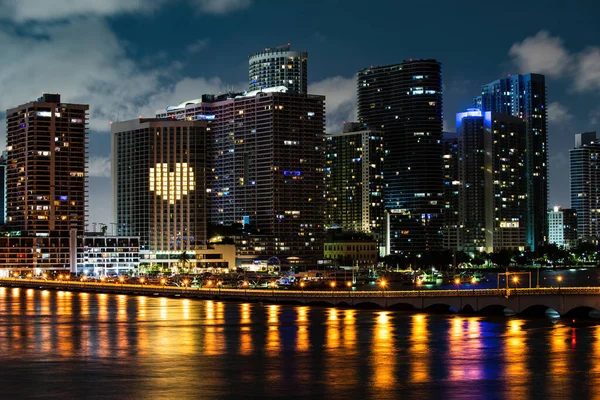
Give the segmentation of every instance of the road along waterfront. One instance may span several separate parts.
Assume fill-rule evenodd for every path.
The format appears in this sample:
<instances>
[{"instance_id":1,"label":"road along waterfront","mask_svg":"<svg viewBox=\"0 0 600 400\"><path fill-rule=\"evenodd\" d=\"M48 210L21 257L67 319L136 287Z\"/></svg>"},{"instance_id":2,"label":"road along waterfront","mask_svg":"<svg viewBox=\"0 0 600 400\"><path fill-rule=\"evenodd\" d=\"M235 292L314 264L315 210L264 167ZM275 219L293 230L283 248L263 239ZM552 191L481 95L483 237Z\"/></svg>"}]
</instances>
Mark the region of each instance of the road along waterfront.
<instances>
[{"instance_id":1,"label":"road along waterfront","mask_svg":"<svg viewBox=\"0 0 600 400\"><path fill-rule=\"evenodd\" d=\"M115 283L106 283L2 278L0 285L14 287L122 294L160 296L221 300L264 302L268 303L341 306L345 307L466 312L483 312L497 310L507 310L519 314L545 314L549 309L561 315L565 315L580 311L600 310L600 287L575 287L541 288L450 290L372 291L334 290L324 291L243 289L172 287Z\"/></svg>"}]
</instances>

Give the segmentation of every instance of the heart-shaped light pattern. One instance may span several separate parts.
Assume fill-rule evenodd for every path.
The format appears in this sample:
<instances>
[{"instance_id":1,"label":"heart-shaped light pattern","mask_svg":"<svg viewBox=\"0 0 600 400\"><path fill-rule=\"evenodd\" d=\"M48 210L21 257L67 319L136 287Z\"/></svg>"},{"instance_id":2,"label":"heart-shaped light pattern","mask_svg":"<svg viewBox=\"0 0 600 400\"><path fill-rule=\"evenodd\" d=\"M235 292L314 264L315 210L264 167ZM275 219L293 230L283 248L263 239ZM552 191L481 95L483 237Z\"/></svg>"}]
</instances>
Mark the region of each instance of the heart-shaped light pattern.
<instances>
[{"instance_id":1,"label":"heart-shaped light pattern","mask_svg":"<svg viewBox=\"0 0 600 400\"><path fill-rule=\"evenodd\" d=\"M154 168L150 168L149 181L150 191L156 192L155 194L171 204L174 204L176 200L180 200L184 196L195 189L195 182L193 168L189 167L187 163L176 163L174 167L174 171L171 171L167 163L157 163Z\"/></svg>"}]
</instances>

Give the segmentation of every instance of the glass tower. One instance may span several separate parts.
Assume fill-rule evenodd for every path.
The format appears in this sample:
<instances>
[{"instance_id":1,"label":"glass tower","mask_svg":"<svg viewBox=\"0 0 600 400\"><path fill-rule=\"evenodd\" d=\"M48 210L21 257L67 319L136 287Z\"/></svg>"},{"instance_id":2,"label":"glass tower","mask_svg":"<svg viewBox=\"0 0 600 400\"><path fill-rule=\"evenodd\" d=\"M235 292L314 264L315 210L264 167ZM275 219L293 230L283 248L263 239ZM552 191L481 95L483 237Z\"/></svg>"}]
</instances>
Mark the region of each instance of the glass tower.
<instances>
[{"instance_id":1,"label":"glass tower","mask_svg":"<svg viewBox=\"0 0 600 400\"><path fill-rule=\"evenodd\" d=\"M249 91L259 90L271 87L284 86L288 88L289 93L307 94L307 64L308 52L292 51L289 42L287 45L270 48L266 48L262 51L249 55Z\"/></svg>"},{"instance_id":2,"label":"glass tower","mask_svg":"<svg viewBox=\"0 0 600 400\"><path fill-rule=\"evenodd\" d=\"M385 207L389 217L389 253L398 253L404 251L422 252L442 249L443 201L442 85L441 64L435 60L409 60L400 64L366 68L358 72L358 118L366 128L382 131L386 152L384 170Z\"/></svg>"},{"instance_id":3,"label":"glass tower","mask_svg":"<svg viewBox=\"0 0 600 400\"><path fill-rule=\"evenodd\" d=\"M474 99L475 106L485 111L489 111L511 115L523 119L526 125L526 136L527 154L526 158L527 204L526 222L527 226L527 240L532 250L537 246L546 243L547 235L547 206L548 202L547 161L547 121L545 76L538 74L529 74L525 75L513 75L482 86L482 94Z\"/></svg>"}]
</instances>

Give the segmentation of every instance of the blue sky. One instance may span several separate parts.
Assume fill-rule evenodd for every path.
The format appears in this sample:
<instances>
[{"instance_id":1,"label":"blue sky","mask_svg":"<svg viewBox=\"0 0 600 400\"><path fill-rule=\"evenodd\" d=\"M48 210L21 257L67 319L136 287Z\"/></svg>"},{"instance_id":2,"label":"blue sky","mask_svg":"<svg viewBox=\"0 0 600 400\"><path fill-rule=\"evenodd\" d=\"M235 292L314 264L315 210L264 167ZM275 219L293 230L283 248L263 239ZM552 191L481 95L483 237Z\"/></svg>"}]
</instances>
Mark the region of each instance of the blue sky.
<instances>
[{"instance_id":1,"label":"blue sky","mask_svg":"<svg viewBox=\"0 0 600 400\"><path fill-rule=\"evenodd\" d=\"M482 84L513 73L537 72L547 75L549 113L550 203L568 206L568 149L572 146L574 133L589 130L600 130L600 26L596 18L600 15L600 1L585 0L533 2L512 0L496 3L433 0L428 2L331 0L276 1L264 0L0 0L0 109L6 109L36 98L43 92L61 92L65 101L89 103L91 107L90 222L111 222L109 121L153 115L155 110L204 94L233 89L244 90L247 82L247 55L266 47L291 42L293 48L309 51L309 91L327 96L328 130L334 131L355 115L355 72L363 67L395 63L410 58L437 58L443 66L445 129L454 129L454 114L468 106Z\"/></svg>"}]
</instances>

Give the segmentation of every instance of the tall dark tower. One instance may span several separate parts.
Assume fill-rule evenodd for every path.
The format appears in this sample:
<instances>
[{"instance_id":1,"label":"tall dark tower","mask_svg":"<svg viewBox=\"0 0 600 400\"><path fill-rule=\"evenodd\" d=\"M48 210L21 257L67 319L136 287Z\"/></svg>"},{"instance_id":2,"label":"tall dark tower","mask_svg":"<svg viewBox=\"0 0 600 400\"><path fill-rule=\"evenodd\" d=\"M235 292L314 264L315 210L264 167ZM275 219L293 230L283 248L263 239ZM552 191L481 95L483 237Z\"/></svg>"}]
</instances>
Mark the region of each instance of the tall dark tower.
<instances>
[{"instance_id":1,"label":"tall dark tower","mask_svg":"<svg viewBox=\"0 0 600 400\"><path fill-rule=\"evenodd\" d=\"M442 119L442 83L441 64L435 60L409 60L400 64L367 68L358 72L358 120L367 127L382 132L386 151L384 168L385 198L386 209L389 215L389 254L404 251L422 252L442 249L443 166Z\"/></svg>"},{"instance_id":2,"label":"tall dark tower","mask_svg":"<svg viewBox=\"0 0 600 400\"><path fill-rule=\"evenodd\" d=\"M546 88L544 75L536 74L528 74L524 75L513 75L482 86L482 95L475 98L475 105L483 111L490 111L514 116L523 119L526 125L526 139L527 213L526 217L527 227L527 241L532 250L537 246L546 243L548 234L547 215L548 202L547 131Z\"/></svg>"}]
</instances>

